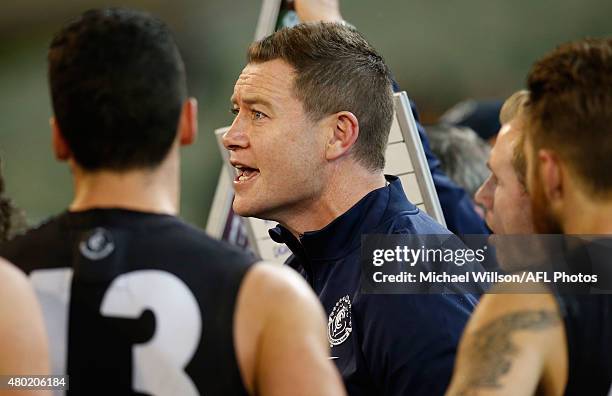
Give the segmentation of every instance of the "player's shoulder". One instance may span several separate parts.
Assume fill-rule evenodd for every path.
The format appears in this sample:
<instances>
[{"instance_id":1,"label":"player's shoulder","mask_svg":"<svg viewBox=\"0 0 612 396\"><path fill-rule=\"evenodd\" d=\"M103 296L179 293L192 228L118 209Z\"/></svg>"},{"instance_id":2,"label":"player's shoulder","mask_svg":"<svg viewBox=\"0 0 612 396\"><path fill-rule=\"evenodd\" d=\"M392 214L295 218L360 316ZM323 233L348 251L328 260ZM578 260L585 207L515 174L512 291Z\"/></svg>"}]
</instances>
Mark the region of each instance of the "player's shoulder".
<instances>
[{"instance_id":1,"label":"player's shoulder","mask_svg":"<svg viewBox=\"0 0 612 396\"><path fill-rule=\"evenodd\" d=\"M275 300L280 304L285 302L284 297L288 297L292 299L309 299L313 296L312 291L303 278L294 270L286 266L270 262L261 261L252 266L243 283L244 293L251 294L260 298L265 298Z\"/></svg>"},{"instance_id":2,"label":"player's shoulder","mask_svg":"<svg viewBox=\"0 0 612 396\"><path fill-rule=\"evenodd\" d=\"M0 257L0 278L2 281L2 287L0 287L0 310L4 315L2 320L8 322L14 322L18 321L21 323L14 323L15 326L21 326L29 321L29 315L35 315L39 309L36 300L33 289L24 272L9 262Z\"/></svg>"},{"instance_id":3,"label":"player's shoulder","mask_svg":"<svg viewBox=\"0 0 612 396\"><path fill-rule=\"evenodd\" d=\"M19 266L20 262L33 258L41 254L50 253L57 250L62 243L65 234L62 230L62 220L66 214L61 214L49 218L22 233L15 236L10 240L5 242L0 245L0 256L10 261Z\"/></svg>"},{"instance_id":4,"label":"player's shoulder","mask_svg":"<svg viewBox=\"0 0 612 396\"><path fill-rule=\"evenodd\" d=\"M9 289L18 290L27 287L28 283L25 274L12 264L4 259L0 257L0 279L2 279L3 285L2 290L6 291Z\"/></svg>"},{"instance_id":5,"label":"player's shoulder","mask_svg":"<svg viewBox=\"0 0 612 396\"><path fill-rule=\"evenodd\" d=\"M304 316L315 315L324 316L323 309L311 288L301 276L293 269L270 262L259 262L250 267L241 284L240 291L240 300L245 302L252 309L257 310L261 319L282 316L286 318L294 317L297 322L301 321Z\"/></svg>"},{"instance_id":6,"label":"player's shoulder","mask_svg":"<svg viewBox=\"0 0 612 396\"><path fill-rule=\"evenodd\" d=\"M305 280L291 268L268 262L259 262L250 267L241 285L234 318L234 335L237 356L246 386L252 390L256 380L263 376L256 375L254 368L273 367L278 363L278 357L284 353L294 357L294 351L302 353L306 350L313 352L326 361L323 355L326 348L325 325L325 313L315 294Z\"/></svg>"},{"instance_id":7,"label":"player's shoulder","mask_svg":"<svg viewBox=\"0 0 612 396\"><path fill-rule=\"evenodd\" d=\"M41 221L32 227L27 228L22 232L16 235L11 239L0 246L3 250L5 247L29 243L36 240L44 240L51 236L55 235L62 227L63 220L66 218L67 213L65 212L47 218Z\"/></svg>"},{"instance_id":8,"label":"player's shoulder","mask_svg":"<svg viewBox=\"0 0 612 396\"><path fill-rule=\"evenodd\" d=\"M2 279L2 287L0 287L0 310L2 317L0 324L0 350L4 359L0 359L0 371L18 374L35 373L43 374L48 372L48 349L43 320L39 304L33 289L26 277L19 269L7 261L0 259L0 279Z\"/></svg>"},{"instance_id":9,"label":"player's shoulder","mask_svg":"<svg viewBox=\"0 0 612 396\"><path fill-rule=\"evenodd\" d=\"M25 274L16 266L2 258L0 258L0 278L2 281L2 287L0 287L0 304L10 302L10 306L15 307L20 307L14 312L16 313L22 308L24 308L34 300L32 288ZM10 308L7 304L4 308ZM3 318L5 321L7 318Z\"/></svg>"}]
</instances>

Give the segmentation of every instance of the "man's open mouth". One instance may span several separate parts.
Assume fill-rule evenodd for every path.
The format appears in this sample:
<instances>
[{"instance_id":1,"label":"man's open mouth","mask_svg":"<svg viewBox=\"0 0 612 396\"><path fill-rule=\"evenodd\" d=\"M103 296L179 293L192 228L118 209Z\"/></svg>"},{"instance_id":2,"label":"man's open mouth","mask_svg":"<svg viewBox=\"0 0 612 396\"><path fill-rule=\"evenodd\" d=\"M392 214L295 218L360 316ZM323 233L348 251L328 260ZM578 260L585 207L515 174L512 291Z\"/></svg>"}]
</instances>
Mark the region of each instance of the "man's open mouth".
<instances>
[{"instance_id":1,"label":"man's open mouth","mask_svg":"<svg viewBox=\"0 0 612 396\"><path fill-rule=\"evenodd\" d=\"M244 183L249 181L256 177L260 173L258 169L248 167L240 165L235 165L236 171L236 177L234 181L238 183Z\"/></svg>"}]
</instances>

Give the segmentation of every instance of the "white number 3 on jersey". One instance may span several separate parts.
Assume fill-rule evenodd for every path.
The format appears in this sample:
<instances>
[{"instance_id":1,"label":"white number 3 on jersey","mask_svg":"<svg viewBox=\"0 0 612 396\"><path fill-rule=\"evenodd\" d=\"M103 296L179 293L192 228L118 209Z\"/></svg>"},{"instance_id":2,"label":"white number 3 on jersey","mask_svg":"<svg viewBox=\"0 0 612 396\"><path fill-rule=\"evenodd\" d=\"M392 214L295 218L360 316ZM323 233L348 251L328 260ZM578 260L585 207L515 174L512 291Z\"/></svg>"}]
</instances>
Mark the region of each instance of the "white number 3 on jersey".
<instances>
[{"instance_id":1,"label":"white number 3 on jersey","mask_svg":"<svg viewBox=\"0 0 612 396\"><path fill-rule=\"evenodd\" d=\"M100 309L102 316L138 319L147 308L155 315L156 327L152 339L146 343L133 345L133 386L135 391L151 394L157 396L184 395L190 396L199 394L194 384L184 370L196 351L201 337L201 315L197 301L187 286L176 276L168 272L156 270L138 270L121 275L115 279L105 293ZM41 302L51 340L66 331L72 269L61 269L32 271L31 278ZM65 367L65 344L53 353L54 369L63 372Z\"/></svg>"}]
</instances>

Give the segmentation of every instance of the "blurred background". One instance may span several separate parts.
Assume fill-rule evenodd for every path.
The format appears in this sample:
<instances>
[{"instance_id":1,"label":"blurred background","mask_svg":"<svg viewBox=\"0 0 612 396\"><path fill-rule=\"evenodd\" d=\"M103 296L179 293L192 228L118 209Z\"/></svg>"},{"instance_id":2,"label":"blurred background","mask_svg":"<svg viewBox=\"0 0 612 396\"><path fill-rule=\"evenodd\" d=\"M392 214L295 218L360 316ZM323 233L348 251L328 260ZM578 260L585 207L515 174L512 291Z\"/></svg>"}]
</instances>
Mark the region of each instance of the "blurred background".
<instances>
[{"instance_id":1,"label":"blurred background","mask_svg":"<svg viewBox=\"0 0 612 396\"><path fill-rule=\"evenodd\" d=\"M182 0L94 1L21 0L3 2L0 8L0 154L9 196L24 210L31 226L66 208L71 199L72 189L68 167L54 160L51 150L49 119L51 111L46 79L46 50L53 33L65 22L88 8L107 6L128 6L149 11L158 15L172 27L186 63L191 95L199 99L200 137L196 144L184 150L182 178L181 215L188 221L205 226L221 164L213 130L231 123L229 100L235 80L244 65L245 51L253 37L261 4L259 0ZM466 0L459 2L432 0L345 0L341 2L343 16L365 34L386 59L401 86L417 104L423 122L432 124L449 107L463 99L503 99L521 87L532 62L559 43L589 36L609 36L612 32L612 2L608 0L520 0L510 1Z\"/></svg>"}]
</instances>

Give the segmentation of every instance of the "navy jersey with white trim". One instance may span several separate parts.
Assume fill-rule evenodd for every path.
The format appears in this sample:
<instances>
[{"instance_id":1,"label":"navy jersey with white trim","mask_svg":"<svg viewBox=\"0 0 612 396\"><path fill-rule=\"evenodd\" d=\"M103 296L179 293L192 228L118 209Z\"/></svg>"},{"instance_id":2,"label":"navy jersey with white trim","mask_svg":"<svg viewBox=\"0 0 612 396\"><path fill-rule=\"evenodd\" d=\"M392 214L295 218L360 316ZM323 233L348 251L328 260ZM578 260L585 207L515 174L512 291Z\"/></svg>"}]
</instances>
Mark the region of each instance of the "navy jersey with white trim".
<instances>
[{"instance_id":1,"label":"navy jersey with white trim","mask_svg":"<svg viewBox=\"0 0 612 396\"><path fill-rule=\"evenodd\" d=\"M281 225L269 231L275 241L287 244L294 254L286 263L299 271L314 289L329 316L328 331L332 358L341 372L349 394L353 396L370 395L443 395L451 377L457 346L463 329L477 301L473 295L405 295L363 294L360 289L361 270L359 258L362 234L449 234L449 232L407 200L398 177L387 176L390 185L371 192L345 213L321 230L304 234L298 240Z\"/></svg>"},{"instance_id":2,"label":"navy jersey with white trim","mask_svg":"<svg viewBox=\"0 0 612 396\"><path fill-rule=\"evenodd\" d=\"M116 209L95 209L82 212L66 212L0 247L0 255L13 262L29 275L41 303L50 342L53 374L69 374L70 380L68 394L107 395L174 394L179 395L246 395L236 359L233 340L233 319L238 291L245 275L254 259L235 248L211 238L173 216Z\"/></svg>"}]
</instances>

